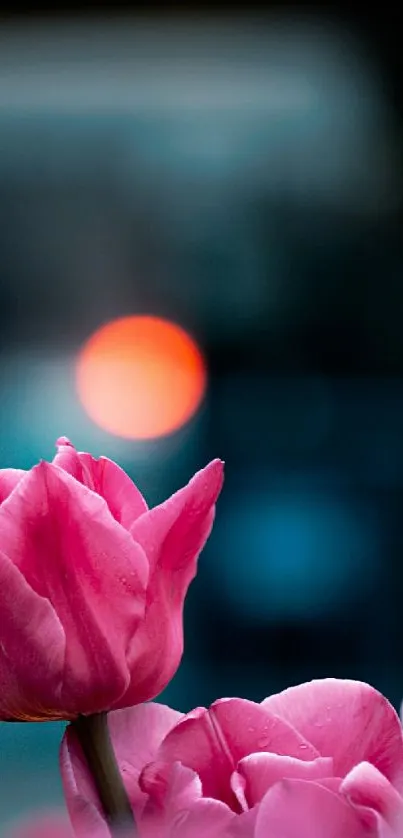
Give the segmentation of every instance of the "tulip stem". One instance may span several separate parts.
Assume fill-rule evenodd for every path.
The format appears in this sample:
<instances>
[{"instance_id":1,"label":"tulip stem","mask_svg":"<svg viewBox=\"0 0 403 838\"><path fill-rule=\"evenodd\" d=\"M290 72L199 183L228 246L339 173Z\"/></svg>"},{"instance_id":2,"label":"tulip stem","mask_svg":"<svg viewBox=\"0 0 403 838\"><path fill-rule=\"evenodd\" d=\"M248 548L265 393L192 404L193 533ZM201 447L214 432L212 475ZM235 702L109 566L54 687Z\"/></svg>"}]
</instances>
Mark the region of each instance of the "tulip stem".
<instances>
[{"instance_id":1,"label":"tulip stem","mask_svg":"<svg viewBox=\"0 0 403 838\"><path fill-rule=\"evenodd\" d=\"M106 712L85 716L81 715L72 723L79 741L96 787L104 813L113 837L129 834L135 836L137 832L133 812L121 776L113 748L108 727L108 716Z\"/></svg>"}]
</instances>

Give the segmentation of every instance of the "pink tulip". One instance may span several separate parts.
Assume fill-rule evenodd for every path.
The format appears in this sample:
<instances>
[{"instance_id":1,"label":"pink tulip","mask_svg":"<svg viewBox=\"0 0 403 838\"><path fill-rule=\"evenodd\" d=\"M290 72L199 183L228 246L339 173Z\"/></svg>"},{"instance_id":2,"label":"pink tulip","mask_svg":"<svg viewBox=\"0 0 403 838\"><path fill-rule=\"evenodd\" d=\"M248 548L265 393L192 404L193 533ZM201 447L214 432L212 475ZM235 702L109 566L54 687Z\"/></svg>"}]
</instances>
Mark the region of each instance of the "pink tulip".
<instances>
[{"instance_id":1,"label":"pink tulip","mask_svg":"<svg viewBox=\"0 0 403 838\"><path fill-rule=\"evenodd\" d=\"M197 558L211 530L217 498L223 481L223 464L217 459L195 475L187 486L150 511L138 489L116 464L103 456L98 460L86 453L80 453L63 437L57 442L58 452L52 463L41 462L29 471L0 469L0 720L74 719L78 715L129 706L158 695L178 668L183 648L182 614L185 594L196 572Z\"/></svg>"},{"instance_id":2,"label":"pink tulip","mask_svg":"<svg viewBox=\"0 0 403 838\"><path fill-rule=\"evenodd\" d=\"M75 834L66 813L57 810L33 814L29 817L22 820L10 827L4 835L2 832L2 838L75 838ZM93 828L84 838L102 838L102 834ZM121 838L132 838L123 834L122 833Z\"/></svg>"},{"instance_id":3,"label":"pink tulip","mask_svg":"<svg viewBox=\"0 0 403 838\"><path fill-rule=\"evenodd\" d=\"M390 704L381 694L367 684L348 680L326 679L300 685L273 696L259 704L237 698L219 699L209 709L198 708L184 716L154 702L109 714L109 727L127 791L136 817L140 838L334 838L403 838L403 737L399 718ZM95 789L86 767L74 729L69 727L64 737L61 753L62 776L68 809L78 838L85 838L89 826L105 827L101 838L109 838Z\"/></svg>"},{"instance_id":4,"label":"pink tulip","mask_svg":"<svg viewBox=\"0 0 403 838\"><path fill-rule=\"evenodd\" d=\"M16 825L9 828L3 838L74 838L74 833L66 815L60 812L45 812L47 813L35 814L28 818L23 820ZM95 834L90 838L96 838Z\"/></svg>"}]
</instances>

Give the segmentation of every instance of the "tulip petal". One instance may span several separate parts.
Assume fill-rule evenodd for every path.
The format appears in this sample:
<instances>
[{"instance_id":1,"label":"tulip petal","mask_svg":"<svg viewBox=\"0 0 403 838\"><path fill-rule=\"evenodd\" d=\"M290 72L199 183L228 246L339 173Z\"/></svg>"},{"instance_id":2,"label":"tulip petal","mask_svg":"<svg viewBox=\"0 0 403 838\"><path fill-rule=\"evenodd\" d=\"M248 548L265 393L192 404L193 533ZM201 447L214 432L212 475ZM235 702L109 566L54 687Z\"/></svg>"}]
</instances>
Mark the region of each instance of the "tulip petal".
<instances>
[{"instance_id":1,"label":"tulip petal","mask_svg":"<svg viewBox=\"0 0 403 838\"><path fill-rule=\"evenodd\" d=\"M238 765L237 772L244 781L243 789L249 808L259 803L266 793L275 783L285 779L294 779L315 780L330 777L333 773L333 762L331 758L320 757L310 761L304 761L297 758L273 753L253 753L241 760ZM231 777L231 786L234 781Z\"/></svg>"},{"instance_id":2,"label":"tulip petal","mask_svg":"<svg viewBox=\"0 0 403 838\"><path fill-rule=\"evenodd\" d=\"M390 782L371 763L363 762L353 768L341 783L340 790L354 806L374 809L398 835L403 835L403 799Z\"/></svg>"},{"instance_id":3,"label":"tulip petal","mask_svg":"<svg viewBox=\"0 0 403 838\"><path fill-rule=\"evenodd\" d=\"M143 550L113 518L108 509L105 501L58 467L42 462L27 473L0 508L0 528L3 550L38 595L49 599L58 615L66 636L66 650L64 683L60 699L60 708L68 711L66 715L106 710L123 694L129 682L130 674L127 667L126 652L130 641L144 615L148 565Z\"/></svg>"},{"instance_id":4,"label":"tulip petal","mask_svg":"<svg viewBox=\"0 0 403 838\"><path fill-rule=\"evenodd\" d=\"M18 569L4 554L0 552L0 699L0 718L4 720L17 720L26 721L44 718L58 718L63 679L66 643L64 630L50 602L33 591Z\"/></svg>"},{"instance_id":5,"label":"tulip petal","mask_svg":"<svg viewBox=\"0 0 403 838\"><path fill-rule=\"evenodd\" d=\"M259 807L255 806L254 808L239 815L236 815L230 825L229 838L254 838L255 834L255 826ZM272 838L272 836L268 836L268 838Z\"/></svg>"},{"instance_id":6,"label":"tulip petal","mask_svg":"<svg viewBox=\"0 0 403 838\"><path fill-rule=\"evenodd\" d=\"M112 742L125 787L137 818L143 811L146 796L139 786L139 778L144 766L155 759L160 743L168 732L181 718L182 714L164 705L154 703L150 703L108 713L108 724ZM68 809L74 826L79 836L84 835L89 826L103 822L101 807L79 743L73 726L68 726L62 741L60 760L62 780Z\"/></svg>"},{"instance_id":7,"label":"tulip petal","mask_svg":"<svg viewBox=\"0 0 403 838\"><path fill-rule=\"evenodd\" d=\"M192 804L188 811L180 814L173 822L171 826L170 838L226 838L233 834L230 830L237 817L225 804L220 801L208 798L202 798Z\"/></svg>"},{"instance_id":8,"label":"tulip petal","mask_svg":"<svg viewBox=\"0 0 403 838\"><path fill-rule=\"evenodd\" d=\"M227 828L236 816L225 803L202 796L202 788L200 780L196 773L178 762L168 764L153 763L145 767L140 778L140 784L149 797L140 821L140 831L142 838L192 838L218 835L223 838Z\"/></svg>"},{"instance_id":9,"label":"tulip petal","mask_svg":"<svg viewBox=\"0 0 403 838\"><path fill-rule=\"evenodd\" d=\"M76 838L91 838L95 835L99 838L111 838L110 831L107 825L97 793L92 776L73 728L69 726L66 731L63 738L60 751L60 769L66 804Z\"/></svg>"},{"instance_id":10,"label":"tulip petal","mask_svg":"<svg viewBox=\"0 0 403 838\"><path fill-rule=\"evenodd\" d=\"M147 604L145 618L133 639L129 651L129 665L134 674L131 685L122 700L116 703L116 707L129 706L151 698L161 692L176 671L183 653L183 637L182 616L184 600L189 585L196 573L198 557L211 531L215 510L215 504L223 483L223 463L216 459L195 475L187 485L163 503L138 518L131 530L134 539L141 545L150 563L150 579L147 591Z\"/></svg>"},{"instance_id":11,"label":"tulip petal","mask_svg":"<svg viewBox=\"0 0 403 838\"><path fill-rule=\"evenodd\" d=\"M237 768L239 761L252 752L267 751L296 757L303 760L314 760L320 755L302 736L287 723L267 711L258 704L246 700L234 698L217 700L209 709L199 708L186 715L165 738L158 751L158 760L169 763L177 760L196 771L202 781L204 796L218 798L240 812L239 803L230 786L231 775Z\"/></svg>"},{"instance_id":12,"label":"tulip petal","mask_svg":"<svg viewBox=\"0 0 403 838\"><path fill-rule=\"evenodd\" d=\"M0 469L0 504L8 497L26 473L24 470L7 468L9 469Z\"/></svg>"},{"instance_id":13,"label":"tulip petal","mask_svg":"<svg viewBox=\"0 0 403 838\"><path fill-rule=\"evenodd\" d=\"M202 797L202 787L199 776L192 770L178 762L170 763L153 762L145 766L139 778L140 789L147 795L147 802L143 812L142 823L153 822L160 815L165 823L172 819L177 812L188 811L191 805Z\"/></svg>"},{"instance_id":14,"label":"tulip petal","mask_svg":"<svg viewBox=\"0 0 403 838\"><path fill-rule=\"evenodd\" d=\"M118 763L125 779L125 783L130 800L136 813L144 800L144 795L139 786L139 778L144 766L154 761L161 743L170 730L183 718L183 714L165 705L151 702L111 712L108 717L110 733Z\"/></svg>"},{"instance_id":15,"label":"tulip petal","mask_svg":"<svg viewBox=\"0 0 403 838\"><path fill-rule=\"evenodd\" d=\"M138 489L127 474L116 463L105 457L95 458L88 453L78 452L69 440L63 436L56 441L58 451L52 463L70 473L74 478L105 499L113 516L124 528L129 529L138 517L148 510L146 502Z\"/></svg>"},{"instance_id":16,"label":"tulip petal","mask_svg":"<svg viewBox=\"0 0 403 838\"><path fill-rule=\"evenodd\" d=\"M290 688L263 701L262 705L291 724L314 745L322 756L332 756L334 761L334 773L342 777L357 764L364 761L372 763L399 789L403 788L403 740L399 719L394 709L384 696L367 684L352 680L322 679Z\"/></svg>"},{"instance_id":17,"label":"tulip petal","mask_svg":"<svg viewBox=\"0 0 403 838\"><path fill-rule=\"evenodd\" d=\"M151 563L151 572L160 569L186 572L192 579L195 574L195 561L210 532L212 524L212 511L222 487L223 481L223 462L217 459L194 475L187 485L178 491L161 504L150 510L139 518L133 526L132 533L135 540L141 543ZM181 593L175 589L178 599L180 599Z\"/></svg>"},{"instance_id":18,"label":"tulip petal","mask_svg":"<svg viewBox=\"0 0 403 838\"><path fill-rule=\"evenodd\" d=\"M257 816L254 838L314 838L376 838L377 832L365 827L357 812L343 799L333 792L313 782L295 779L279 782L268 791L260 805Z\"/></svg>"}]
</instances>

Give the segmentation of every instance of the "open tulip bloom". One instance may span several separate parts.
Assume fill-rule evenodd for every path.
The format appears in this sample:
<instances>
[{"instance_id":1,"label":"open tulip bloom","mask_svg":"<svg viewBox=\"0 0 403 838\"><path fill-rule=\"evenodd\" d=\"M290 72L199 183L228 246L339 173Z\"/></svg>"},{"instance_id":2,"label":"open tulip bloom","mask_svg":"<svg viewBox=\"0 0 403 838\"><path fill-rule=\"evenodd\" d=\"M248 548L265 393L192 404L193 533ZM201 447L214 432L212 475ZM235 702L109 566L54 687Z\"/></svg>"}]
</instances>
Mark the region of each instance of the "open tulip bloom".
<instances>
[{"instance_id":1,"label":"open tulip bloom","mask_svg":"<svg viewBox=\"0 0 403 838\"><path fill-rule=\"evenodd\" d=\"M109 724L113 743L141 838L237 838L397 838L403 835L403 739L400 721L394 709L380 693L363 682L326 679L300 685L268 698L260 704L238 698L219 699L209 709L199 708L184 715L156 702L110 713ZM81 838L95 834L108 838L110 834L104 819L95 788L74 730L69 727L62 742L61 765L66 800L76 834Z\"/></svg>"},{"instance_id":2,"label":"open tulip bloom","mask_svg":"<svg viewBox=\"0 0 403 838\"><path fill-rule=\"evenodd\" d=\"M7 834L9 838L227 838L403 838L403 737L400 719L385 697L367 684L356 681L325 679L290 688L257 704L242 698L219 699L208 708L199 707L185 715L151 700L166 686L178 667L183 649L183 604L188 587L196 572L197 560L211 530L223 478L223 463L215 459L165 502L151 510L127 474L109 459L78 452L66 438L58 439L56 458L27 470L0 469L0 718L4 721L67 720L68 724L61 747L61 773L70 823L58 816L29 821Z\"/></svg>"}]
</instances>

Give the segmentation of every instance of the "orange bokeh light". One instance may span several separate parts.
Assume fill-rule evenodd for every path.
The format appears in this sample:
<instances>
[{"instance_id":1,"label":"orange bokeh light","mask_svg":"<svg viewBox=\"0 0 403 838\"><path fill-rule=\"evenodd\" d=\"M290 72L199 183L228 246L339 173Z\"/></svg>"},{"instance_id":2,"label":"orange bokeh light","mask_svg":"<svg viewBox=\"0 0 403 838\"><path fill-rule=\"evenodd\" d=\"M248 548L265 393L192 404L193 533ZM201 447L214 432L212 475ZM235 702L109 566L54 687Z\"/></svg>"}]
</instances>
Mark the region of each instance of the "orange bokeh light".
<instances>
[{"instance_id":1,"label":"orange bokeh light","mask_svg":"<svg viewBox=\"0 0 403 838\"><path fill-rule=\"evenodd\" d=\"M171 433L187 422L196 411L203 397L206 384L206 367L200 351L190 336L179 326L159 318L150 316L128 316L110 322L98 329L89 339L79 353L76 370L78 391L82 404L93 421L105 430L120 437L135 439L150 439Z\"/></svg>"}]
</instances>

